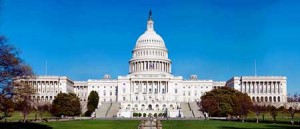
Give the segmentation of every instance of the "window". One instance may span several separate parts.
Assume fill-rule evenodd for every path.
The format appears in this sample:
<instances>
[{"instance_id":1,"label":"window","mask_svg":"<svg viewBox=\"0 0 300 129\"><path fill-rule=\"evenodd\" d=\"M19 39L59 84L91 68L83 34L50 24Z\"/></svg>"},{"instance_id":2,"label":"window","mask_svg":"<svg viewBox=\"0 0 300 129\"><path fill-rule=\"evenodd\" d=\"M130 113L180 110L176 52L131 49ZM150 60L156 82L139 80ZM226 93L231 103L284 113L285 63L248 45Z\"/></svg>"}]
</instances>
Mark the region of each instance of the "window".
<instances>
[{"instance_id":1,"label":"window","mask_svg":"<svg viewBox=\"0 0 300 129\"><path fill-rule=\"evenodd\" d=\"M175 89L175 93L177 94L177 89Z\"/></svg>"},{"instance_id":2,"label":"window","mask_svg":"<svg viewBox=\"0 0 300 129\"><path fill-rule=\"evenodd\" d=\"M123 101L125 101L125 97L123 97Z\"/></svg>"},{"instance_id":3,"label":"window","mask_svg":"<svg viewBox=\"0 0 300 129\"><path fill-rule=\"evenodd\" d=\"M136 100L138 100L138 96L136 96Z\"/></svg>"}]
</instances>

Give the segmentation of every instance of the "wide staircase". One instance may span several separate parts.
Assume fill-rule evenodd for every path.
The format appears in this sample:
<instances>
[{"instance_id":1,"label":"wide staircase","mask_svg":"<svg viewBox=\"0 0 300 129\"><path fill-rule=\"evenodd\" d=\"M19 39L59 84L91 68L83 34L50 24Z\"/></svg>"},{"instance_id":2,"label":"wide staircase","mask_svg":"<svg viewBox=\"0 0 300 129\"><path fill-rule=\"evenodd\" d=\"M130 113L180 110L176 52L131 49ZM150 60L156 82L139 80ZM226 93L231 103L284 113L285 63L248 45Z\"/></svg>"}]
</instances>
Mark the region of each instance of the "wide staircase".
<instances>
[{"instance_id":1,"label":"wide staircase","mask_svg":"<svg viewBox=\"0 0 300 129\"><path fill-rule=\"evenodd\" d=\"M202 112L201 110L200 112L200 107L198 106L196 102L189 102L189 105L192 111L195 118L204 118L204 116Z\"/></svg>"},{"instance_id":2,"label":"wide staircase","mask_svg":"<svg viewBox=\"0 0 300 129\"><path fill-rule=\"evenodd\" d=\"M115 102L111 103L111 105L107 113L106 117L116 117L118 112L120 108L120 103L118 102Z\"/></svg>"},{"instance_id":3,"label":"wide staircase","mask_svg":"<svg viewBox=\"0 0 300 129\"><path fill-rule=\"evenodd\" d=\"M103 102L101 106L99 107L101 108L96 109L95 113L96 111L96 117L106 117L106 113L107 114L109 109L111 105L111 103L109 102Z\"/></svg>"},{"instance_id":4,"label":"wide staircase","mask_svg":"<svg viewBox=\"0 0 300 129\"><path fill-rule=\"evenodd\" d=\"M188 103L180 103L181 109L182 112L184 117L187 118L194 118L194 116L190 107Z\"/></svg>"}]
</instances>

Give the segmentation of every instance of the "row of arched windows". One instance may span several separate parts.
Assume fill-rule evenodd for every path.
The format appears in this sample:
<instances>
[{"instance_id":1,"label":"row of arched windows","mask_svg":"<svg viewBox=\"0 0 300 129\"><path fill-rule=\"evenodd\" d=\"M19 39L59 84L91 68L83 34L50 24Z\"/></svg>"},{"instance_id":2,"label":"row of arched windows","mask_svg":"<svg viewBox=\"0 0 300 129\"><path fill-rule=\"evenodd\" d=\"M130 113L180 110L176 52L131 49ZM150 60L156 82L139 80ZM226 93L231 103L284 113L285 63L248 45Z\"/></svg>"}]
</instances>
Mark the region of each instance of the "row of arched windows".
<instances>
[{"instance_id":1,"label":"row of arched windows","mask_svg":"<svg viewBox=\"0 0 300 129\"><path fill-rule=\"evenodd\" d=\"M252 97L252 101L255 102L281 102L280 97L281 96L276 96L278 97L274 96L268 96L270 97L266 96L264 97L262 96L260 97Z\"/></svg>"},{"instance_id":2,"label":"row of arched windows","mask_svg":"<svg viewBox=\"0 0 300 129\"><path fill-rule=\"evenodd\" d=\"M32 96L32 99L35 100L47 101L51 101L55 99L54 98L57 96Z\"/></svg>"},{"instance_id":3,"label":"row of arched windows","mask_svg":"<svg viewBox=\"0 0 300 129\"><path fill-rule=\"evenodd\" d=\"M145 39L137 41L139 42L142 43L140 42L145 43L146 42L147 43L151 42L158 43L163 43L163 41L154 39Z\"/></svg>"},{"instance_id":4,"label":"row of arched windows","mask_svg":"<svg viewBox=\"0 0 300 129\"><path fill-rule=\"evenodd\" d=\"M171 104L168 105L164 104L160 106L159 104L147 104L149 105L143 104L133 104L135 105L128 104L126 107L126 109L141 110L165 110L167 108L171 110L178 108L178 106Z\"/></svg>"}]
</instances>

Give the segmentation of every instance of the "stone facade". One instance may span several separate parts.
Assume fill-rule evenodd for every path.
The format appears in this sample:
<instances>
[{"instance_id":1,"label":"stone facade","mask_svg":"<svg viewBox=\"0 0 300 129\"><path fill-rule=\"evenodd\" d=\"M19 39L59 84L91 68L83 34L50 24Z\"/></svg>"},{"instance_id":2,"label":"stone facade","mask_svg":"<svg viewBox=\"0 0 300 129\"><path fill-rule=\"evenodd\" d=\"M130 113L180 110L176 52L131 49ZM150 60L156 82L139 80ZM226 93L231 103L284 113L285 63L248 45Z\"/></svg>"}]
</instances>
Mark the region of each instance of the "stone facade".
<instances>
[{"instance_id":1,"label":"stone facade","mask_svg":"<svg viewBox=\"0 0 300 129\"><path fill-rule=\"evenodd\" d=\"M195 102L201 101L200 97L207 92L226 85L248 94L252 99L254 101L266 101L275 103L280 102L286 102L287 97L286 88L286 77L270 77L250 76L234 77L226 82L219 82L211 80L202 80L198 79L197 75L191 75L190 79L184 80L182 76L173 76L171 68L172 63L168 56L168 51L162 38L154 31L154 22L150 13L147 23L147 29L138 39L132 53L132 57L129 61L129 74L125 76L120 76L116 79L112 79L109 75L104 75L103 79L82 81L72 81L66 77L37 76L37 78L30 81L37 90L38 94L33 98L44 98L43 101L52 101L55 96L60 92L65 93L72 92L76 93L83 103L86 102L89 94L93 90L98 92L100 100L98 107L100 108L103 103L112 102L116 102L120 103L118 117L131 117L133 113L164 113L167 109L170 117L175 117L179 115L182 103Z\"/></svg>"}]
</instances>

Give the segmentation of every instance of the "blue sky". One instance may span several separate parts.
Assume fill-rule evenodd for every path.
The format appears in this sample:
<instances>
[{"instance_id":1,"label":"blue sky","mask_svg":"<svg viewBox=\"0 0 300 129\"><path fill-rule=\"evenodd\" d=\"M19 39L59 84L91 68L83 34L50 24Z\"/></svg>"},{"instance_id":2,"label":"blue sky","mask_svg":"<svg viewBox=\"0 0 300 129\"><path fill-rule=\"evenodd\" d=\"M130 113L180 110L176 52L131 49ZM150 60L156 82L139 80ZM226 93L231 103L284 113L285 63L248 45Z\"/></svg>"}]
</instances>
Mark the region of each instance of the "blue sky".
<instances>
[{"instance_id":1,"label":"blue sky","mask_svg":"<svg viewBox=\"0 0 300 129\"><path fill-rule=\"evenodd\" d=\"M300 92L300 34L300 3L296 0L193 0L186 1L168 0L112 0L106 1L100 0L2 0L0 16L0 34L8 37L10 42L22 51L21 57L32 66L35 73L44 76L46 60L48 61L48 75L64 75L69 77L73 80L101 79L104 74L111 74L115 79L119 75L126 75L128 71L128 62L131 57L131 53L137 39L145 30L148 11L152 9L156 32L162 36L169 51L169 55L173 63L172 68L174 75L181 75L188 79L190 74L197 74L199 79L211 79L219 81L226 81L233 76L254 75L254 61L257 61L257 75L288 76L288 93Z\"/></svg>"}]
</instances>

